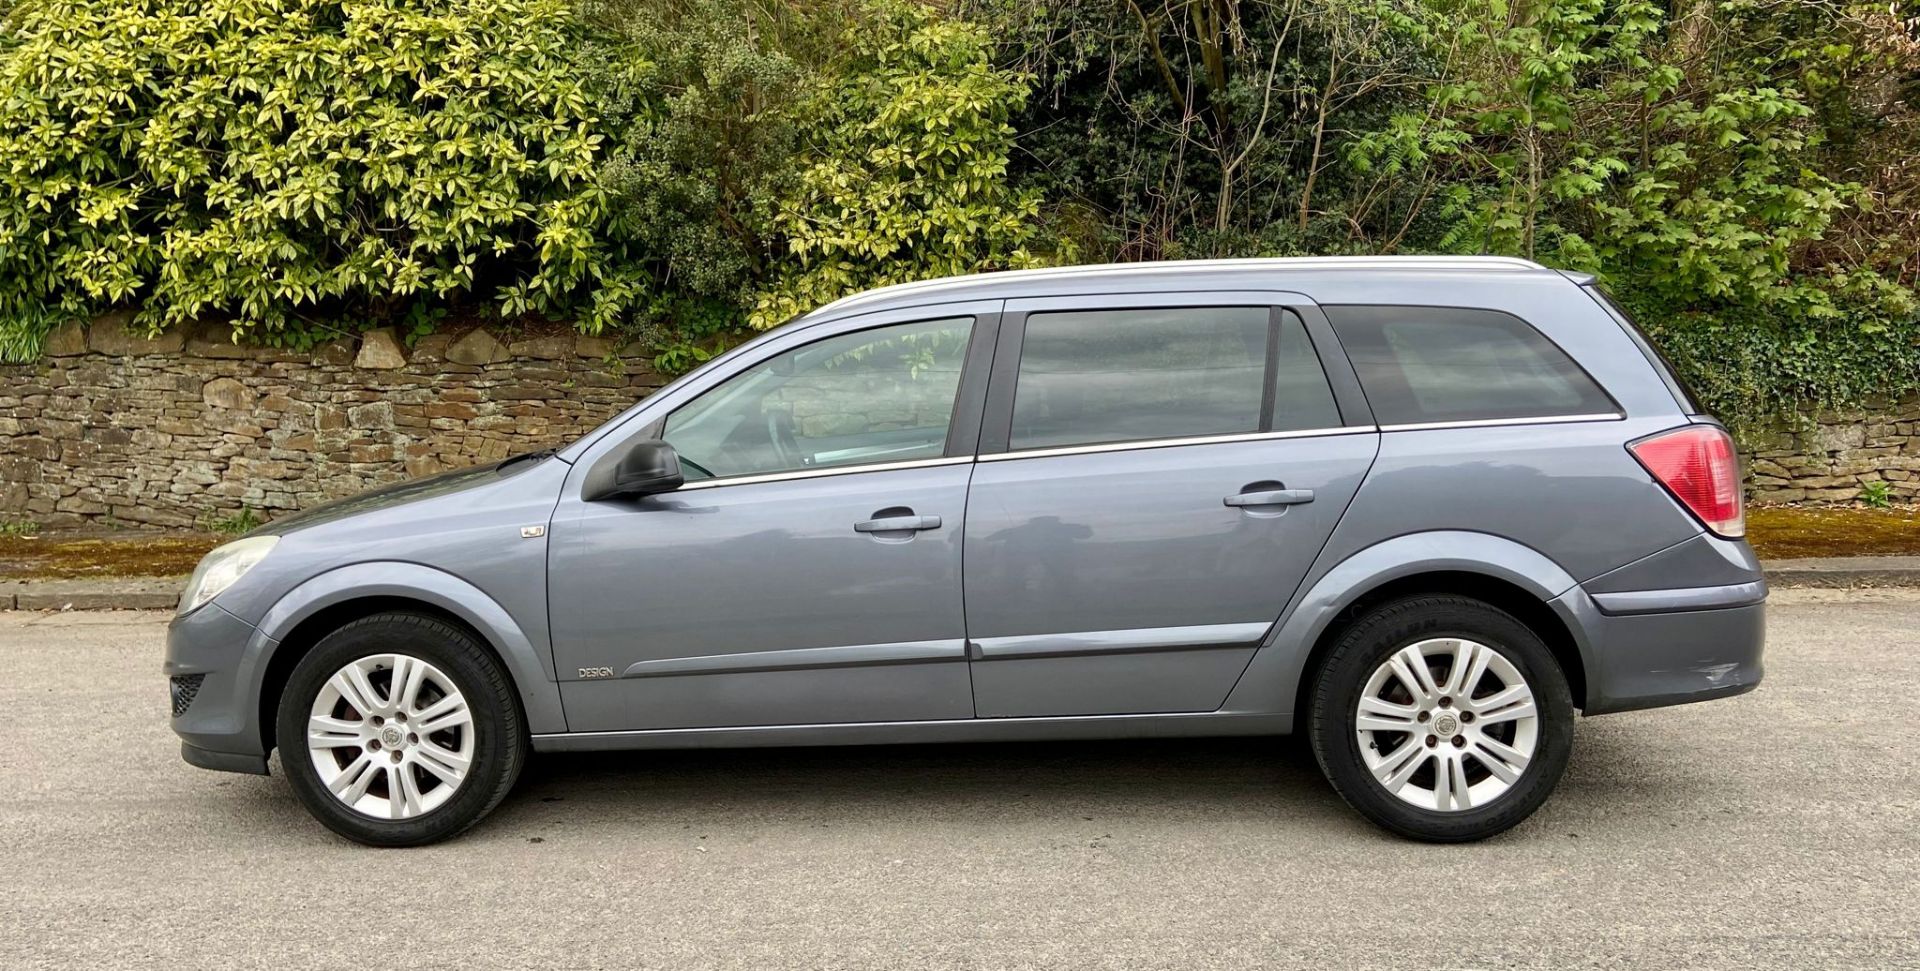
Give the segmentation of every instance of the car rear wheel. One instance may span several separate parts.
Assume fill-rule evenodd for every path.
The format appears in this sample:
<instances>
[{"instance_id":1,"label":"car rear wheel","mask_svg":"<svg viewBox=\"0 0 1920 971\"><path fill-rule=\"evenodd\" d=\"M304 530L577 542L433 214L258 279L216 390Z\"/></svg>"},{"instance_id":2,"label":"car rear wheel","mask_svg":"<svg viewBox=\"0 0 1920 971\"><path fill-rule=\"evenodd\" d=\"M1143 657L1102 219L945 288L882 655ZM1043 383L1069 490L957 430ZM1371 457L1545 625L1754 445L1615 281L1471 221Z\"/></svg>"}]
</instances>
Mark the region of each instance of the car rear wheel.
<instances>
[{"instance_id":1,"label":"car rear wheel","mask_svg":"<svg viewBox=\"0 0 1920 971\"><path fill-rule=\"evenodd\" d=\"M527 746L521 717L509 682L492 655L467 632L436 618L410 613L386 613L357 620L328 635L297 665L280 700L276 726L283 765L295 794L312 815L334 832L370 846L413 846L444 840L474 825L499 803L519 773Z\"/></svg>"},{"instance_id":2,"label":"car rear wheel","mask_svg":"<svg viewBox=\"0 0 1920 971\"><path fill-rule=\"evenodd\" d=\"M1312 747L1327 778L1348 803L1372 821L1403 836L1437 843L1477 840L1502 832L1530 816L1548 797L1567 764L1571 748L1573 708L1566 679L1551 651L1529 627L1487 603L1457 596L1425 596L1388 603L1363 615L1342 633L1320 668L1309 712Z\"/></svg>"}]
</instances>

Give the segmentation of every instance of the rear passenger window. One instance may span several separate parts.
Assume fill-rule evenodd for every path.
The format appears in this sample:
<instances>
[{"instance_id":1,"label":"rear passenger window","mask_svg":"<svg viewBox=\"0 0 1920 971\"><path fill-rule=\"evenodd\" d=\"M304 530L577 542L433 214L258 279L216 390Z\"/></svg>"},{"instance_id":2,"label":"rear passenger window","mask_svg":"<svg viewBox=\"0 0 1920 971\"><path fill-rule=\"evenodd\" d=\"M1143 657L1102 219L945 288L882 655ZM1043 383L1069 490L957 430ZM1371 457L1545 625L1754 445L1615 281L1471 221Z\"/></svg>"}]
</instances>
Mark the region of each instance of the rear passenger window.
<instances>
[{"instance_id":1,"label":"rear passenger window","mask_svg":"<svg viewBox=\"0 0 1920 971\"><path fill-rule=\"evenodd\" d=\"M1575 362L1526 322L1505 312L1460 308L1333 306L1324 308L1360 379L1370 407L1381 425L1563 416L1616 413L1618 407Z\"/></svg>"},{"instance_id":2,"label":"rear passenger window","mask_svg":"<svg viewBox=\"0 0 1920 971\"><path fill-rule=\"evenodd\" d=\"M1339 419L1327 381L1305 333L1296 319L1284 315L1274 342L1273 315L1268 307L1210 307L1034 313L1027 318L1015 390L1010 447L1015 450L1256 432L1264 430L1339 426ZM1280 381L1270 409L1267 394L1270 355Z\"/></svg>"}]
</instances>

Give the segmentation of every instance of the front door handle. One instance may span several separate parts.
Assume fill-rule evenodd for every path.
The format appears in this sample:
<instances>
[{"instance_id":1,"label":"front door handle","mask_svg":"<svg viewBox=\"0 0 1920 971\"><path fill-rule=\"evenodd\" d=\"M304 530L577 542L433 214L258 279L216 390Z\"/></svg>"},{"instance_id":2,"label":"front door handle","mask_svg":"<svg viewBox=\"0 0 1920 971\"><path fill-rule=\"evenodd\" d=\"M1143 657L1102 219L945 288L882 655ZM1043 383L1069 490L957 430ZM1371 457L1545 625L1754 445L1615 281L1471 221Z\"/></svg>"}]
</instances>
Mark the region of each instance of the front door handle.
<instances>
[{"instance_id":1,"label":"front door handle","mask_svg":"<svg viewBox=\"0 0 1920 971\"><path fill-rule=\"evenodd\" d=\"M898 532L919 531L937 529L941 527L942 521L939 516L928 516L907 515L880 518L856 523L853 528L856 532L865 533Z\"/></svg>"},{"instance_id":2,"label":"front door handle","mask_svg":"<svg viewBox=\"0 0 1920 971\"><path fill-rule=\"evenodd\" d=\"M1303 504L1314 500L1314 492L1310 489L1274 489L1260 491L1246 492L1225 497L1223 501L1224 505L1231 507L1248 507Z\"/></svg>"}]
</instances>

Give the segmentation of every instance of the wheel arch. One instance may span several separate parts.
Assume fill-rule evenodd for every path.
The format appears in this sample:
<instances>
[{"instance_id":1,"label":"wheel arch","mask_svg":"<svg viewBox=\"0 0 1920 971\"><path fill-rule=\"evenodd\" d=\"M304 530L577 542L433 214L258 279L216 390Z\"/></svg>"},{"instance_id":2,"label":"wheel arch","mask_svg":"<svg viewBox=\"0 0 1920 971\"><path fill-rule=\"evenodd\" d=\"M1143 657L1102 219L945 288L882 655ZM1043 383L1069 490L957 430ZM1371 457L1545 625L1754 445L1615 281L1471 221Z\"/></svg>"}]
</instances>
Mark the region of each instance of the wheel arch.
<instances>
[{"instance_id":1,"label":"wheel arch","mask_svg":"<svg viewBox=\"0 0 1920 971\"><path fill-rule=\"evenodd\" d=\"M1372 606L1401 597L1424 593L1442 593L1473 597L1502 609L1535 631L1559 659L1577 704L1586 697L1587 673L1591 668L1587 641L1575 612L1557 598L1577 586L1574 578L1540 552L1500 536L1468 531L1439 531L1398 536L1357 552L1330 569L1294 600L1233 689L1224 708L1237 711L1257 710L1286 712L1298 722L1314 670L1347 622Z\"/></svg>"},{"instance_id":2,"label":"wheel arch","mask_svg":"<svg viewBox=\"0 0 1920 971\"><path fill-rule=\"evenodd\" d=\"M1413 574L1387 581L1358 596L1325 626L1306 655L1296 689L1292 712L1304 713L1321 664L1348 625L1376 606L1403 598L1422 595L1455 595L1477 600L1500 609L1531 629L1549 647L1566 677L1572 697L1583 700L1586 688L1584 666L1568 626L1547 604L1514 583L1487 574L1462 571L1436 571Z\"/></svg>"},{"instance_id":3,"label":"wheel arch","mask_svg":"<svg viewBox=\"0 0 1920 971\"><path fill-rule=\"evenodd\" d=\"M281 598L257 625L264 645L255 692L259 730L264 752L273 748L275 718L279 697L295 665L330 632L361 617L392 611L420 612L467 630L499 660L519 699L530 733L564 732L566 727L543 630L533 639L496 601L466 581L446 572L417 564L380 562L341 568L310 579Z\"/></svg>"}]
</instances>

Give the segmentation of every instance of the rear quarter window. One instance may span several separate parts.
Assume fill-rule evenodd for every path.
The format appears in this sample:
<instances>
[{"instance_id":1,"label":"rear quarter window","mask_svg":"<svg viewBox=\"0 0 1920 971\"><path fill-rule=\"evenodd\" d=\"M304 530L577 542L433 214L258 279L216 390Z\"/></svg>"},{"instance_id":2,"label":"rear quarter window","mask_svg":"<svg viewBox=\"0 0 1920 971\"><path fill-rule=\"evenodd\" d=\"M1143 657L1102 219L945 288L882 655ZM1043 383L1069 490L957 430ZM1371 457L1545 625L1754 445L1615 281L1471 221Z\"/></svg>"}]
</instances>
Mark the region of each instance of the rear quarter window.
<instances>
[{"instance_id":1,"label":"rear quarter window","mask_svg":"<svg viewBox=\"0 0 1920 971\"><path fill-rule=\"evenodd\" d=\"M1392 306L1328 306L1326 312L1359 377L1368 403L1381 425L1550 417L1618 413L1617 405L1570 357L1525 321L1505 312L1478 309Z\"/></svg>"},{"instance_id":2,"label":"rear quarter window","mask_svg":"<svg viewBox=\"0 0 1920 971\"><path fill-rule=\"evenodd\" d=\"M1599 286L1589 285L1584 287L1625 330L1660 376L1682 408L1690 414L1704 414L1698 397L1680 376L1673 364L1652 340L1650 336L1612 295Z\"/></svg>"}]
</instances>

